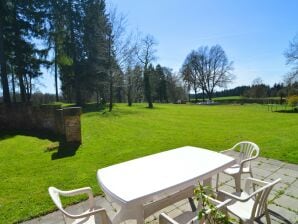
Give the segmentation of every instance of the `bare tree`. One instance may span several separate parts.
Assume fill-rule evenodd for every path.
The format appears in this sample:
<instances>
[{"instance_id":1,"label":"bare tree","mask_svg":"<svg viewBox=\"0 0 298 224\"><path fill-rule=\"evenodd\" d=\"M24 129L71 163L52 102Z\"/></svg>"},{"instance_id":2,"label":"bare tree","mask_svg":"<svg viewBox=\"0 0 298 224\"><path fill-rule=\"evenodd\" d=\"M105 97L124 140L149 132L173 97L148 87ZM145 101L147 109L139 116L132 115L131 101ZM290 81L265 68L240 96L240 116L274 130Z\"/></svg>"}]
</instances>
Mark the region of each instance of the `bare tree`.
<instances>
[{"instance_id":1,"label":"bare tree","mask_svg":"<svg viewBox=\"0 0 298 224\"><path fill-rule=\"evenodd\" d=\"M208 62L209 58L208 53L208 47L206 46L202 47L200 47L197 51L193 51L192 56L190 61L194 69L196 77L195 81L197 82L197 86L202 90L203 101L205 101L206 83L208 79L208 76L210 79L210 72L208 72Z\"/></svg>"},{"instance_id":2,"label":"bare tree","mask_svg":"<svg viewBox=\"0 0 298 224\"><path fill-rule=\"evenodd\" d=\"M195 57L196 59L196 52L194 51L192 51L187 57L184 62L180 71L182 78L186 85L189 93L189 102L190 100L190 91L193 90L195 94L195 102L197 102L198 98L198 94L199 82L198 78L199 76L198 72L196 68Z\"/></svg>"},{"instance_id":3,"label":"bare tree","mask_svg":"<svg viewBox=\"0 0 298 224\"><path fill-rule=\"evenodd\" d=\"M289 44L289 48L286 50L285 54L286 60L287 58L287 63L289 64L293 63L298 64L298 34Z\"/></svg>"},{"instance_id":4,"label":"bare tree","mask_svg":"<svg viewBox=\"0 0 298 224\"><path fill-rule=\"evenodd\" d=\"M113 92L115 77L117 74L125 72L132 63L136 54L136 44L131 33L127 33L125 28L127 27L126 25L127 21L125 15L117 13L117 8L112 8L109 14L109 20L111 25L111 30L108 36L109 42L109 58L110 58L109 62L110 66L109 73L109 111L112 111L113 103Z\"/></svg>"},{"instance_id":5,"label":"bare tree","mask_svg":"<svg viewBox=\"0 0 298 224\"><path fill-rule=\"evenodd\" d=\"M123 72L125 76L125 80L127 96L128 106L132 106L132 103L134 96L135 91L134 90L136 78L137 75L139 75L136 68L139 67L139 62L137 56L137 52L138 40L137 36L130 33L124 42L124 46L118 55L122 57L118 59L120 67Z\"/></svg>"},{"instance_id":6,"label":"bare tree","mask_svg":"<svg viewBox=\"0 0 298 224\"><path fill-rule=\"evenodd\" d=\"M269 92L268 86L265 85L263 81L259 76L252 81L252 85L249 91L248 92L249 96L253 98L258 98L267 97L268 95L268 90Z\"/></svg>"},{"instance_id":7,"label":"bare tree","mask_svg":"<svg viewBox=\"0 0 298 224\"><path fill-rule=\"evenodd\" d=\"M151 93L151 89L149 77L148 65L156 59L155 52L156 54L156 49L154 48L157 44L157 43L152 35L146 35L141 41L138 47L138 51L137 56L139 60L143 66L144 86L145 97L147 102L148 102L148 108L153 108L152 98Z\"/></svg>"},{"instance_id":8,"label":"bare tree","mask_svg":"<svg viewBox=\"0 0 298 224\"><path fill-rule=\"evenodd\" d=\"M200 47L197 51L193 51L188 55L185 63L185 67L184 71L189 73L190 77L193 77L189 80L193 83L193 89L196 93L196 87L201 88L204 96L205 91L210 101L214 91L216 87L224 87L234 79L234 76L231 72L233 69L232 65L233 63L229 61L224 51L220 45L214 45L210 49L206 46Z\"/></svg>"},{"instance_id":9,"label":"bare tree","mask_svg":"<svg viewBox=\"0 0 298 224\"><path fill-rule=\"evenodd\" d=\"M287 91L288 95L292 93L296 93L297 91L295 87L296 85L294 84L298 82L298 35L296 35L296 37L289 43L289 47L285 52L284 54L287 60L287 64L291 64L294 65L291 72L288 73L284 78L285 83L287 86Z\"/></svg>"},{"instance_id":10,"label":"bare tree","mask_svg":"<svg viewBox=\"0 0 298 224\"><path fill-rule=\"evenodd\" d=\"M218 87L226 87L228 83L232 82L234 78L234 76L231 72L233 69L232 65L233 63L229 61L224 51L221 46L217 45L210 47L210 49L208 53L208 49L206 53L207 59L204 60L208 63L206 63L206 68L205 81L204 79L205 85L205 89L209 99L211 100L215 88ZM204 56L203 54L202 57Z\"/></svg>"}]
</instances>

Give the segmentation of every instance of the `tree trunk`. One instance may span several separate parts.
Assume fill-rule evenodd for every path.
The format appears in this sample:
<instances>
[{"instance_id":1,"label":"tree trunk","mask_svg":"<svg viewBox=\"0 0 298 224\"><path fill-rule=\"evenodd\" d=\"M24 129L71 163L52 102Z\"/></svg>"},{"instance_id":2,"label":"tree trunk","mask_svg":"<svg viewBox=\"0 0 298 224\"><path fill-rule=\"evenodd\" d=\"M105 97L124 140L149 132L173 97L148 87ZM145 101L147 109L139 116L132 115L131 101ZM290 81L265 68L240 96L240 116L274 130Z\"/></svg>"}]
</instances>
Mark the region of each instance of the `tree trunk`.
<instances>
[{"instance_id":1,"label":"tree trunk","mask_svg":"<svg viewBox=\"0 0 298 224\"><path fill-rule=\"evenodd\" d=\"M194 89L195 95L195 103L199 102L198 101L197 89L196 88Z\"/></svg>"},{"instance_id":2,"label":"tree trunk","mask_svg":"<svg viewBox=\"0 0 298 224\"><path fill-rule=\"evenodd\" d=\"M113 84L112 71L110 71L110 75L109 90L109 112L111 112L113 107Z\"/></svg>"},{"instance_id":3,"label":"tree trunk","mask_svg":"<svg viewBox=\"0 0 298 224\"><path fill-rule=\"evenodd\" d=\"M19 25L17 21L17 12L16 3L14 6L14 29L15 33L14 35L15 41L15 45L17 46L15 54L16 68L16 72L17 78L18 76L20 90L21 100L22 103L26 103L26 92L24 84L23 75L23 68L24 66L21 59L22 56L19 49L17 48L21 45L20 40L21 37Z\"/></svg>"},{"instance_id":4,"label":"tree trunk","mask_svg":"<svg viewBox=\"0 0 298 224\"><path fill-rule=\"evenodd\" d=\"M75 28L74 30L75 24L74 26L75 17L73 11L73 5L72 7L73 2L70 0L68 0L67 5L68 3L68 8L70 20L69 22L70 28L70 32L71 48L72 54L71 56L73 61L72 68L74 75L74 79L75 79L74 83L76 102L77 105L81 106L82 104L82 99L80 85L80 79L79 75L78 70L77 52L75 38Z\"/></svg>"},{"instance_id":5,"label":"tree trunk","mask_svg":"<svg viewBox=\"0 0 298 224\"><path fill-rule=\"evenodd\" d=\"M57 57L57 47L55 42L55 57L54 64L55 68L53 69L55 69L54 74L55 72L55 88L56 98L56 102L60 101L59 100L58 89L58 72Z\"/></svg>"},{"instance_id":6,"label":"tree trunk","mask_svg":"<svg viewBox=\"0 0 298 224\"><path fill-rule=\"evenodd\" d=\"M9 105L11 103L9 89L7 73L7 64L4 49L4 37L2 21L0 23L0 54L1 76L1 82L3 90L3 99L4 103ZM1 18L0 18L1 20L3 19Z\"/></svg>"},{"instance_id":7,"label":"tree trunk","mask_svg":"<svg viewBox=\"0 0 298 224\"><path fill-rule=\"evenodd\" d=\"M75 88L76 100L76 104L80 106L82 105L82 100L81 93L80 84L78 76L78 74L75 74Z\"/></svg>"},{"instance_id":8,"label":"tree trunk","mask_svg":"<svg viewBox=\"0 0 298 224\"><path fill-rule=\"evenodd\" d=\"M131 77L129 74L128 81L128 90L127 94L128 102L128 106L132 106L132 84Z\"/></svg>"},{"instance_id":9,"label":"tree trunk","mask_svg":"<svg viewBox=\"0 0 298 224\"><path fill-rule=\"evenodd\" d=\"M98 107L99 105L99 92L100 91L96 90L96 103Z\"/></svg>"},{"instance_id":10,"label":"tree trunk","mask_svg":"<svg viewBox=\"0 0 298 224\"><path fill-rule=\"evenodd\" d=\"M110 30L109 35L109 40L108 44L109 42L108 48L109 46L108 50L109 56L108 54L109 60L109 112L111 112L113 108L113 80L112 63L112 30Z\"/></svg>"},{"instance_id":11,"label":"tree trunk","mask_svg":"<svg viewBox=\"0 0 298 224\"><path fill-rule=\"evenodd\" d=\"M146 99L148 103L148 108L153 108L152 98L151 93L151 89L149 77L148 73L145 69L144 74L144 79L145 95Z\"/></svg>"},{"instance_id":12,"label":"tree trunk","mask_svg":"<svg viewBox=\"0 0 298 224\"><path fill-rule=\"evenodd\" d=\"M11 79L12 84L13 98L13 103L16 103L16 99L15 84L15 79L14 70L12 69L14 69L12 65L11 67L12 81Z\"/></svg>"},{"instance_id":13,"label":"tree trunk","mask_svg":"<svg viewBox=\"0 0 298 224\"><path fill-rule=\"evenodd\" d=\"M128 89L128 106L132 106L131 92L131 89Z\"/></svg>"},{"instance_id":14,"label":"tree trunk","mask_svg":"<svg viewBox=\"0 0 298 224\"><path fill-rule=\"evenodd\" d=\"M210 91L206 92L209 100L211 101L212 99L212 92L208 92Z\"/></svg>"},{"instance_id":15,"label":"tree trunk","mask_svg":"<svg viewBox=\"0 0 298 224\"><path fill-rule=\"evenodd\" d=\"M25 88L26 92L26 102L30 102L32 93L32 79L29 75L28 79L25 75L26 90Z\"/></svg>"},{"instance_id":16,"label":"tree trunk","mask_svg":"<svg viewBox=\"0 0 298 224\"><path fill-rule=\"evenodd\" d=\"M22 74L21 75L19 71L18 77L19 81L20 93L21 97L21 101L24 103L26 102L26 92L24 84L24 82Z\"/></svg>"}]
</instances>

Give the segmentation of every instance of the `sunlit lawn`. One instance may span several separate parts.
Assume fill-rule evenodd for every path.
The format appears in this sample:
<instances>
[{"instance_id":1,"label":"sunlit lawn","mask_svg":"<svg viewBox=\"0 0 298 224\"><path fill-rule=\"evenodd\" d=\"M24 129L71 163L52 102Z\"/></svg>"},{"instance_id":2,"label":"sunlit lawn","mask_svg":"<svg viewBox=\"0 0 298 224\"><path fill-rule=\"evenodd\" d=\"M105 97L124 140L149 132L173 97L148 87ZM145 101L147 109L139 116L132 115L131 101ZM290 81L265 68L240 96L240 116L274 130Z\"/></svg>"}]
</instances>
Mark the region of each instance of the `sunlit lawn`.
<instances>
[{"instance_id":1,"label":"sunlit lawn","mask_svg":"<svg viewBox=\"0 0 298 224\"><path fill-rule=\"evenodd\" d=\"M0 168L1 174L0 189L0 223L11 223L23 220L53 211L55 207L48 195L47 188L52 185L62 189L71 189L86 186L91 186L96 194L101 193L95 177L97 169L134 158L186 145L191 145L219 151L230 147L238 141L249 140L258 144L261 149L261 156L285 161L298 164L298 140L297 136L298 130L298 114L269 112L266 106L252 105L201 106L197 105L168 105L156 104L153 110L145 108L145 104L138 104L130 108L123 104L117 104L112 113L106 112L85 112L82 117L82 125L83 143L73 156L52 160L52 154L56 152L44 150L53 143L49 140L19 135L7 135L2 132L0 136ZM76 202L82 198L75 198ZM67 203L74 203L70 199Z\"/></svg>"}]
</instances>

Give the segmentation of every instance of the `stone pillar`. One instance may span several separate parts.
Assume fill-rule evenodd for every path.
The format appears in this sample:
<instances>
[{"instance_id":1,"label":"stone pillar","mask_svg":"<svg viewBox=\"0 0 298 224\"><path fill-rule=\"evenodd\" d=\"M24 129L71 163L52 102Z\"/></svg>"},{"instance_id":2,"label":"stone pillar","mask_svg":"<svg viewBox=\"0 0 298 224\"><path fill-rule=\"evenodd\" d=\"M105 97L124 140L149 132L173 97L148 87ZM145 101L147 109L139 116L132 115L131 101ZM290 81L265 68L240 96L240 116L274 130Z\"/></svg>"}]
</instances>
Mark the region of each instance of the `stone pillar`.
<instances>
[{"instance_id":1,"label":"stone pillar","mask_svg":"<svg viewBox=\"0 0 298 224\"><path fill-rule=\"evenodd\" d=\"M63 122L65 139L67 143L77 143L81 144L82 143L81 132L81 124L80 119L81 111L81 107L69 107L67 108L63 108L62 110L63 118Z\"/></svg>"},{"instance_id":2,"label":"stone pillar","mask_svg":"<svg viewBox=\"0 0 298 224\"><path fill-rule=\"evenodd\" d=\"M63 115L63 109L57 109L55 112L55 121L56 129L55 134L58 134L60 136L65 136L64 122Z\"/></svg>"}]
</instances>

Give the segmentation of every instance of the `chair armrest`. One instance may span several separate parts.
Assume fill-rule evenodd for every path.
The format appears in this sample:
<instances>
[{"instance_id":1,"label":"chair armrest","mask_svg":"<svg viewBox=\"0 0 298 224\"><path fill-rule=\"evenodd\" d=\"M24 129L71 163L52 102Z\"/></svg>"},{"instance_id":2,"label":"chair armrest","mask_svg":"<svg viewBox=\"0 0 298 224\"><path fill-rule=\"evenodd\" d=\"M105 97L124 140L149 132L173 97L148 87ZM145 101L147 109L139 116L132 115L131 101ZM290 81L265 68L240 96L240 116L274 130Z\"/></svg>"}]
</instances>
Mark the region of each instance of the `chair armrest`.
<instances>
[{"instance_id":1,"label":"chair armrest","mask_svg":"<svg viewBox=\"0 0 298 224\"><path fill-rule=\"evenodd\" d=\"M262 180L261 180L251 177L247 177L246 180L247 181L251 184L252 183L258 184L260 186L264 186L270 183Z\"/></svg>"},{"instance_id":2,"label":"chair armrest","mask_svg":"<svg viewBox=\"0 0 298 224\"><path fill-rule=\"evenodd\" d=\"M159 216L159 223L162 224L169 224L167 223L175 224L179 224L179 223L164 213L161 213Z\"/></svg>"},{"instance_id":3,"label":"chair armrest","mask_svg":"<svg viewBox=\"0 0 298 224\"><path fill-rule=\"evenodd\" d=\"M85 187L83 188L76 189L74 190L66 191L62 191L57 189L57 191L58 191L60 195L69 197L72 196L84 194L87 194L89 198L88 201L89 199L89 206L90 208L94 208L94 199L92 191L93 190L89 187Z\"/></svg>"},{"instance_id":4,"label":"chair armrest","mask_svg":"<svg viewBox=\"0 0 298 224\"><path fill-rule=\"evenodd\" d=\"M84 194L92 194L92 189L89 187L83 187L85 188L74 189L76 190L64 191L58 190L59 194L61 194L63 196L72 196Z\"/></svg>"},{"instance_id":5,"label":"chair armrest","mask_svg":"<svg viewBox=\"0 0 298 224\"><path fill-rule=\"evenodd\" d=\"M228 149L220 151L220 153L224 153L229 151L233 151L234 149L235 148L231 148L229 149Z\"/></svg>"},{"instance_id":6,"label":"chair armrest","mask_svg":"<svg viewBox=\"0 0 298 224\"><path fill-rule=\"evenodd\" d=\"M236 147L237 148L241 143L242 145L242 142L239 142L232 147L232 148L222 151L221 150L221 154L223 152L231 151L234 151Z\"/></svg>"},{"instance_id":7,"label":"chair armrest","mask_svg":"<svg viewBox=\"0 0 298 224\"><path fill-rule=\"evenodd\" d=\"M241 165L249 161L256 159L258 156L254 156L252 157L251 157L247 159L241 161L240 164Z\"/></svg>"},{"instance_id":8,"label":"chair armrest","mask_svg":"<svg viewBox=\"0 0 298 224\"><path fill-rule=\"evenodd\" d=\"M67 212L66 213L65 209L63 213L70 218L74 219L85 218L83 217L88 217L97 213L102 213L103 215L107 215L105 208L99 208L101 209L96 209L82 214L76 215L71 214Z\"/></svg>"},{"instance_id":9,"label":"chair armrest","mask_svg":"<svg viewBox=\"0 0 298 224\"><path fill-rule=\"evenodd\" d=\"M224 190L219 190L218 194L220 194L224 196L225 198L227 197L231 199L239 201L244 202L248 201L253 195L250 195L246 197L240 197L236 195L232 194L228 192L222 191Z\"/></svg>"},{"instance_id":10,"label":"chair armrest","mask_svg":"<svg viewBox=\"0 0 298 224\"><path fill-rule=\"evenodd\" d=\"M259 156L253 156L253 157L243 160L240 162L240 168L239 172L241 173L244 165L245 163L255 159Z\"/></svg>"},{"instance_id":11,"label":"chair armrest","mask_svg":"<svg viewBox=\"0 0 298 224\"><path fill-rule=\"evenodd\" d=\"M228 204L232 201L231 199L227 199L224 201L220 201L211 197L207 195L205 195L206 199L207 197L209 201L219 209L222 207L226 206Z\"/></svg>"},{"instance_id":12,"label":"chair armrest","mask_svg":"<svg viewBox=\"0 0 298 224\"><path fill-rule=\"evenodd\" d=\"M232 199L227 199L224 201L220 201L215 199L211 197L206 195L206 196L211 203L219 210L222 209L232 202ZM208 210L207 209L206 214L208 214L212 211L210 210Z\"/></svg>"},{"instance_id":13,"label":"chair armrest","mask_svg":"<svg viewBox=\"0 0 298 224\"><path fill-rule=\"evenodd\" d=\"M220 209L226 206L232 202L232 199L226 199L226 200L222 202L215 207L218 209Z\"/></svg>"}]
</instances>

